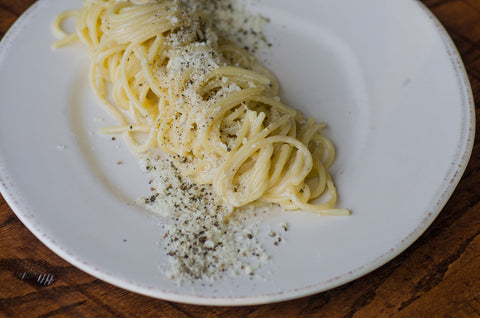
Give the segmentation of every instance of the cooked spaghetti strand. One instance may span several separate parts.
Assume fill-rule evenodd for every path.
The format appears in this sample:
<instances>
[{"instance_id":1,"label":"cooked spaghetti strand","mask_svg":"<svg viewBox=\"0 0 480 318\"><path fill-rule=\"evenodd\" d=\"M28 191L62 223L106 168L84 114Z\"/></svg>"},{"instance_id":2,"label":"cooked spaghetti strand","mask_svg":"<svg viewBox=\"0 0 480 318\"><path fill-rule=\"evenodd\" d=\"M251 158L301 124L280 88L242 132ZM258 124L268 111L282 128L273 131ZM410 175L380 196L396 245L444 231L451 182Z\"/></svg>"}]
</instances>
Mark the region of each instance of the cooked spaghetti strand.
<instances>
[{"instance_id":1,"label":"cooked spaghetti strand","mask_svg":"<svg viewBox=\"0 0 480 318\"><path fill-rule=\"evenodd\" d=\"M83 8L60 14L53 22L54 33L59 39L53 46L60 47L78 40L88 48L91 58L90 81L95 94L118 123L115 127L103 128L104 133L122 133L133 151L142 152L160 150L171 155L179 171L200 184L210 184L225 203L237 207L260 201L276 203L287 209L303 209L324 214L345 215L348 210L334 208L337 198L336 188L327 170L335 159L334 145L321 133L324 125L312 119L306 119L297 111L284 105L278 96L278 86L276 78L246 50L218 36L207 16L198 10L190 8L175 0L126 1L106 0L84 0ZM76 32L72 34L63 31L61 26L64 20L76 16ZM320 197L324 197L319 204L311 201Z\"/></svg>"}]
</instances>

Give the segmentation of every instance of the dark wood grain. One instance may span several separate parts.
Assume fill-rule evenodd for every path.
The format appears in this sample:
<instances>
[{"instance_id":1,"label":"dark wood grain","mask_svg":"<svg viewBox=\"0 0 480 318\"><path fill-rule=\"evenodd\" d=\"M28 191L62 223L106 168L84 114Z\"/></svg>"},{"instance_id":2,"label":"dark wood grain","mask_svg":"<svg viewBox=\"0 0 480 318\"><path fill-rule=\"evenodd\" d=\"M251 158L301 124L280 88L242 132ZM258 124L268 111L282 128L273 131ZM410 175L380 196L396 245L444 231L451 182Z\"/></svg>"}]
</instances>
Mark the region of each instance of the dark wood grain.
<instances>
[{"instance_id":1,"label":"dark wood grain","mask_svg":"<svg viewBox=\"0 0 480 318\"><path fill-rule=\"evenodd\" d=\"M348 284L329 291L305 298L269 305L233 308L229 307L208 307L180 304L145 297L117 288L84 273L58 257L34 237L15 216L4 200L0 196L0 317L224 317L480 317L480 144L476 138L471 160L463 177L453 195L432 225L410 248L390 262L373 272ZM471 82L476 104L480 106L480 0L424 0L424 2L442 22L456 44L463 59ZM34 0L0 0L0 38L17 18ZM23 272L33 276L48 272L54 276L54 282L48 286L43 286L32 279L20 279Z\"/></svg>"}]
</instances>

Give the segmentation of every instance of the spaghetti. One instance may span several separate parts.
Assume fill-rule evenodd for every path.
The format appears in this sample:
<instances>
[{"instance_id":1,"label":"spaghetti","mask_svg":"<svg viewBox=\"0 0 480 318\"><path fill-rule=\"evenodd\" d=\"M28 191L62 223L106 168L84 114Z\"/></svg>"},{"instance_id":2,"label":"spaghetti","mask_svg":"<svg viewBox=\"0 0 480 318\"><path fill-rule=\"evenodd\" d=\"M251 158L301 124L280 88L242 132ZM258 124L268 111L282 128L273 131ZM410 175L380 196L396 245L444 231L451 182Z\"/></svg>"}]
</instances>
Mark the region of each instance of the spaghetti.
<instances>
[{"instance_id":1,"label":"spaghetti","mask_svg":"<svg viewBox=\"0 0 480 318\"><path fill-rule=\"evenodd\" d=\"M301 113L282 104L278 95L278 85L274 76L247 50L217 35L211 22L205 13L174 0L140 1L85 0L82 9L67 11L59 15L53 23L54 34L60 39L53 46L60 47L78 41L87 47L91 58L89 78L93 90L107 110L118 121L116 126L103 128L102 132L109 134L121 133L132 150L139 153L160 150L170 155L181 174L191 178L198 184L210 184L225 203L237 207L260 201L278 204L287 210L300 209L326 214L341 215L349 214L348 210L334 208L337 198L337 192L328 170L335 158L335 147L321 132L325 125L303 117ZM76 32L70 34L62 30L62 22L69 17L76 17ZM319 196L322 202L312 203Z\"/></svg>"}]
</instances>

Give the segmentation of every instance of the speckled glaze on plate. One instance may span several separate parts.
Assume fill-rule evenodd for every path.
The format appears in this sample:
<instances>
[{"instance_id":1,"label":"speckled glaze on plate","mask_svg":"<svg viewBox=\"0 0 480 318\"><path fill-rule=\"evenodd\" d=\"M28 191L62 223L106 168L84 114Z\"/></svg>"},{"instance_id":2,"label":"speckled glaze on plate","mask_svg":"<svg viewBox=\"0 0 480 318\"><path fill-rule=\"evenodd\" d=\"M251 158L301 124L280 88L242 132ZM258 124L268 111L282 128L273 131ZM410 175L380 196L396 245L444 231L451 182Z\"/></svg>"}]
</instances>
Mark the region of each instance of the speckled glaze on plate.
<instances>
[{"instance_id":1,"label":"speckled glaze on plate","mask_svg":"<svg viewBox=\"0 0 480 318\"><path fill-rule=\"evenodd\" d=\"M403 251L425 231L448 200L466 167L473 145L475 121L472 93L461 59L451 40L435 17L419 1L349 0L303 0L295 2L284 0L259 0L249 5L252 12L258 12L271 19L265 34L274 46L259 55L279 78L285 103L328 123L328 134L338 148L338 157L332 171L340 196L339 205L353 210L350 217L322 217L301 211L286 213L275 211L261 217L259 237L272 259L252 279L248 275L228 276L216 282L204 281L179 286L164 276L165 258L161 245L160 220L131 203L147 191L146 181L135 158L119 140L114 141L98 134L98 128L111 121L92 96L87 80L88 55L79 44L55 51L50 48L53 38L48 25L61 10L81 6L80 0L40 0L17 21L0 43L0 187L2 194L23 223L47 246L72 264L98 278L131 291L172 301L212 305L242 305L275 302L321 292L353 280L379 267ZM282 221L290 224L282 243L276 247L264 232L280 227Z\"/></svg>"}]
</instances>

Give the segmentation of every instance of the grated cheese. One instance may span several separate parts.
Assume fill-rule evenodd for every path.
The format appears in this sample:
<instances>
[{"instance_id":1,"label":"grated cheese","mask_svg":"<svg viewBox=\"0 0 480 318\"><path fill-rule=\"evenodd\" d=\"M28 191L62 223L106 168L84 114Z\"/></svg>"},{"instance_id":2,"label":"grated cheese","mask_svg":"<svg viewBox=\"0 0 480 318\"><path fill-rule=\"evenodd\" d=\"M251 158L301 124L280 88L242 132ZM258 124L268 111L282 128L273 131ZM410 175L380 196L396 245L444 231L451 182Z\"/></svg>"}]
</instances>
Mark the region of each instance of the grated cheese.
<instances>
[{"instance_id":1,"label":"grated cheese","mask_svg":"<svg viewBox=\"0 0 480 318\"><path fill-rule=\"evenodd\" d=\"M164 217L164 232L162 244L169 264L165 275L179 283L201 279L221 279L226 273L236 275L242 273L253 276L258 268L267 262L269 257L257 238L258 229L256 224L247 224L246 220L256 212L252 206L240 209L226 205L215 193L210 185L198 185L188 178L181 175L171 160L180 159L147 152L141 159L141 165L149 177L150 192L146 197L138 199L137 203L143 205L149 210ZM198 21L191 21L190 25L171 33L166 40L175 51L164 70L172 80L187 69L191 71L190 80L182 94L175 102L195 106L200 105L202 99L197 93L195 85L203 81L205 74L225 64L212 48L220 36L240 44L252 53L269 45L261 33L268 20L258 15L251 15L240 2L233 0L179 0L190 10L202 10L209 18L213 29L197 27ZM235 83L216 92L218 97L241 89ZM191 43L187 40L194 37L201 36L203 41ZM236 127L225 127L225 129L233 129ZM213 98L211 107L215 107ZM204 30L200 35L198 30Z\"/></svg>"},{"instance_id":2,"label":"grated cheese","mask_svg":"<svg viewBox=\"0 0 480 318\"><path fill-rule=\"evenodd\" d=\"M235 0L182 0L183 3L195 9L199 9L206 13L211 20L217 34L244 47L246 49L253 53L260 50L272 45L267 40L263 34L263 30L268 23L269 19L258 14L251 14L246 8L244 2Z\"/></svg>"},{"instance_id":3,"label":"grated cheese","mask_svg":"<svg viewBox=\"0 0 480 318\"><path fill-rule=\"evenodd\" d=\"M231 207L223 204L220 199L213 191L210 185L198 185L187 178L180 176L177 169L171 161L159 156L147 155L142 158L141 163L148 175L151 193L147 197L139 199L137 203L158 214L165 216L163 243L165 253L168 257L169 267L165 274L179 283L200 279L215 279L222 278L225 273L236 275L243 272L248 275L254 275L255 270L268 261L269 257L265 252L263 247L256 238L257 230L254 224L247 225L244 221L253 211L252 207L236 211Z\"/></svg>"}]
</instances>

